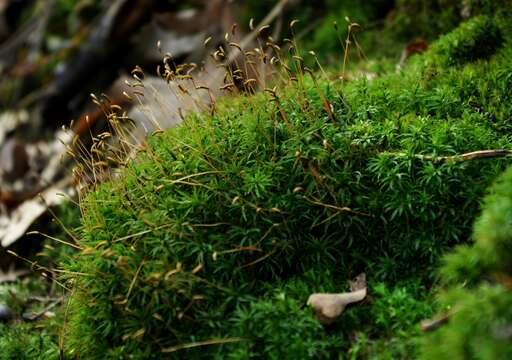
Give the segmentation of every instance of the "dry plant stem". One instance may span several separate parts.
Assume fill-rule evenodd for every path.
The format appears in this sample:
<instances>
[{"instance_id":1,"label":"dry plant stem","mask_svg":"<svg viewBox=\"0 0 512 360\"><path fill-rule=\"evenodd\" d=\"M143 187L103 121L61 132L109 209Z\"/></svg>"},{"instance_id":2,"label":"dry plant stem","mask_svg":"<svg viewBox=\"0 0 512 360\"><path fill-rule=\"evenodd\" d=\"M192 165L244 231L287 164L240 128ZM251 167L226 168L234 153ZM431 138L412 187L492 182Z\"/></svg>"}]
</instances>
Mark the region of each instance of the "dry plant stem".
<instances>
[{"instance_id":1,"label":"dry plant stem","mask_svg":"<svg viewBox=\"0 0 512 360\"><path fill-rule=\"evenodd\" d=\"M257 27L240 42L239 46L244 49L258 36L260 28L271 23L275 19L279 16L287 4L289 0L281 0L281 1L274 6L274 7L263 20L259 23ZM237 54L232 52L228 57L226 63L229 64L233 62L236 58Z\"/></svg>"},{"instance_id":2,"label":"dry plant stem","mask_svg":"<svg viewBox=\"0 0 512 360\"><path fill-rule=\"evenodd\" d=\"M161 349L162 354L163 353L170 353L175 352L181 350L187 349L204 346L214 345L219 344L223 344L239 342L246 340L242 338L228 338L226 339L215 339L190 343L183 344L171 347Z\"/></svg>"},{"instance_id":3,"label":"dry plant stem","mask_svg":"<svg viewBox=\"0 0 512 360\"><path fill-rule=\"evenodd\" d=\"M262 261L263 261L273 255L276 251L276 249L275 249L270 252L259 258L249 263L242 266L242 268L244 268L252 266Z\"/></svg>"},{"instance_id":4,"label":"dry plant stem","mask_svg":"<svg viewBox=\"0 0 512 360\"><path fill-rule=\"evenodd\" d=\"M351 213L351 214L363 216L368 217L373 217L373 215L366 213L353 210L351 208L345 207L340 207L333 205L329 204L325 204L321 202L309 199L310 198L304 197L305 200L315 205L317 205L334 210L335 210L339 212Z\"/></svg>"},{"instance_id":5,"label":"dry plant stem","mask_svg":"<svg viewBox=\"0 0 512 360\"><path fill-rule=\"evenodd\" d=\"M31 266L31 270L34 271L40 271L42 276L51 280L56 283L64 289L68 290L66 291L72 291L62 283L57 280L55 274L50 270L38 264L25 258L10 250L7 250L7 253L20 259L30 264ZM48 274L52 274L50 278ZM55 269L54 272L58 272Z\"/></svg>"},{"instance_id":6,"label":"dry plant stem","mask_svg":"<svg viewBox=\"0 0 512 360\"><path fill-rule=\"evenodd\" d=\"M465 153L460 155L446 156L436 156L416 154L411 156L417 159L421 160L437 162L444 162L449 161L456 162L460 162L483 158L488 158L508 156L512 156L512 150L504 149L494 149L492 150L482 150ZM411 155L404 153L389 153L387 154L403 157L407 157Z\"/></svg>"},{"instance_id":7,"label":"dry plant stem","mask_svg":"<svg viewBox=\"0 0 512 360\"><path fill-rule=\"evenodd\" d=\"M59 332L58 338L59 354L59 359L62 360L64 359L64 345L65 339L66 327L68 320L70 303L75 291L75 287L74 286L67 298L62 326Z\"/></svg>"},{"instance_id":8,"label":"dry plant stem","mask_svg":"<svg viewBox=\"0 0 512 360\"><path fill-rule=\"evenodd\" d=\"M51 310L61 303L63 302L64 298L60 298L58 299L57 299L52 302L42 310L39 312L31 316L23 316L23 319L26 321L34 321L38 319L44 315L47 312Z\"/></svg>"},{"instance_id":9,"label":"dry plant stem","mask_svg":"<svg viewBox=\"0 0 512 360\"><path fill-rule=\"evenodd\" d=\"M56 214L50 207L42 195L40 195L40 197L43 202L46 206L48 211L49 211L52 216L66 233L67 234L68 234L73 241L77 244L79 243L79 241L76 237L66 226L60 219Z\"/></svg>"},{"instance_id":10,"label":"dry plant stem","mask_svg":"<svg viewBox=\"0 0 512 360\"><path fill-rule=\"evenodd\" d=\"M355 36L353 33L353 28L361 28L360 24L355 23L351 23L348 25L348 29L347 36L345 41L344 52L343 64L342 73L342 84L344 83L346 75L346 66L348 62L349 58L349 51L351 42L350 39L354 40L354 42L359 51L360 49L356 39L355 41Z\"/></svg>"},{"instance_id":11,"label":"dry plant stem","mask_svg":"<svg viewBox=\"0 0 512 360\"><path fill-rule=\"evenodd\" d=\"M421 326L421 330L425 332L435 331L436 330L443 325L447 323L452 316L453 316L454 312L452 311L453 312L448 312L436 319L422 321Z\"/></svg>"},{"instance_id":12,"label":"dry plant stem","mask_svg":"<svg viewBox=\"0 0 512 360\"><path fill-rule=\"evenodd\" d=\"M131 282L127 293L125 298L128 299L132 291L137 279L140 272L145 262L145 260L142 260Z\"/></svg>"},{"instance_id":13,"label":"dry plant stem","mask_svg":"<svg viewBox=\"0 0 512 360\"><path fill-rule=\"evenodd\" d=\"M29 231L31 232L27 232L27 235L35 234L40 235L51 240L53 240L60 243L76 249L79 250L83 250L83 248L76 244L71 243L54 237L50 235L37 231Z\"/></svg>"},{"instance_id":14,"label":"dry plant stem","mask_svg":"<svg viewBox=\"0 0 512 360\"><path fill-rule=\"evenodd\" d=\"M349 24L348 29L348 31L346 40L345 41L344 52L342 70L342 84L344 84L346 75L346 66L348 61L349 55L350 37L351 27Z\"/></svg>"}]
</instances>

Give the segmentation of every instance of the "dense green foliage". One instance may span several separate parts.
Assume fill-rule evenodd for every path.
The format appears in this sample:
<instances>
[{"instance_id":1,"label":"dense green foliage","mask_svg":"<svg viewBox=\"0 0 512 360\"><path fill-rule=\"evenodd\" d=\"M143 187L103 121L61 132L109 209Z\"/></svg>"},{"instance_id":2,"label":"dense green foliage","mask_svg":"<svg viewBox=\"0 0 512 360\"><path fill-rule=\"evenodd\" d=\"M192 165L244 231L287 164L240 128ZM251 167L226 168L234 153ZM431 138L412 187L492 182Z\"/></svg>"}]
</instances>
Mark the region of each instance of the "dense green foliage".
<instances>
[{"instance_id":1,"label":"dense green foliage","mask_svg":"<svg viewBox=\"0 0 512 360\"><path fill-rule=\"evenodd\" d=\"M61 319L52 318L44 322L44 326L39 322L22 322L21 318L22 314L29 315L40 312L47 304L35 301L29 299L36 294L43 294L47 293L47 283L43 283L29 279L24 279L8 284L3 283L0 287L0 304L5 305L12 311L12 318L10 323L6 323L0 322L0 360L25 359L53 359L58 358L58 351L57 340Z\"/></svg>"},{"instance_id":2,"label":"dense green foliage","mask_svg":"<svg viewBox=\"0 0 512 360\"><path fill-rule=\"evenodd\" d=\"M347 18L352 22L356 22L362 26L363 32L357 31L357 38L363 49L370 59L390 58L396 61L407 44L418 39L424 39L428 43L435 40L442 34L446 34L455 28L468 17L483 15L491 17L495 20L509 17L512 7L512 1L508 0L495 1L491 0L440 0L354 1L334 1L326 1L327 15L310 35L306 37L306 48L317 50L323 61L327 61L334 64L338 63L342 52L340 42L344 44L347 34ZM488 41L483 34L474 34L479 36L477 43L485 49ZM333 25L335 21L338 25L338 32Z\"/></svg>"},{"instance_id":3,"label":"dense green foliage","mask_svg":"<svg viewBox=\"0 0 512 360\"><path fill-rule=\"evenodd\" d=\"M438 35L454 29L465 17L476 17L433 44L427 55L413 58L402 73L340 85L337 81L321 80L321 91L308 79L293 88L278 88L279 103L265 95L226 101L214 117L203 115L188 119L182 127L152 138L149 149L123 171L120 178L93 191L83 204L85 213L81 244L86 248L77 258L70 248L46 244L44 267L63 261L67 270L81 272L78 277L67 275L71 304L56 311L56 317L32 322L21 321L21 315L42 309L46 303L32 303L28 294L39 293L30 279L0 287L0 303L8 303L16 318L0 326L0 359L57 359L62 345L67 358L233 358L343 358L402 359L420 357L420 320L431 317L437 305L432 296L437 258L453 245L467 241L486 186L511 160L498 158L465 162L434 157L490 148L510 147L512 70L510 40L512 2L508 0L373 0L367 1L305 0L286 9L281 37L292 36L285 23L296 17L302 21L294 27L301 53L310 67L316 65L307 50L314 49L323 64L341 70L348 23L357 21L365 31L355 27L358 42L372 61L356 65L379 75L394 68L399 55L410 40L423 37L430 44ZM441 279L446 289L441 298L441 309L454 311L449 324L428 336L421 349L422 358L511 358L510 238L511 169L485 200L485 210L474 228L475 245L463 246L444 258ZM52 13L42 51L49 56L23 86L27 92L45 82L57 63L67 55L58 42L76 35L81 25L99 14L101 1L58 0ZM347 291L346 280L361 271L368 273L370 298L346 310L339 321L326 329L304 304L310 293ZM255 18L255 24L277 3L272 0L238 1L245 13L242 25ZM2 103L8 104L16 84L8 78L0 90ZM77 209L58 213L70 229L78 218ZM22 22L37 14L44 2L40 2L17 21ZM333 104L335 124L326 112L321 94ZM350 60L361 54L351 37ZM187 9L191 3L170 1L172 7ZM61 230L49 232L61 239Z\"/></svg>"},{"instance_id":4,"label":"dense green foliage","mask_svg":"<svg viewBox=\"0 0 512 360\"><path fill-rule=\"evenodd\" d=\"M21 324L16 326L0 323L0 350L1 348L0 357L1 360L16 360L47 359L49 360L58 358L59 351L53 335L48 334L47 329L41 329L32 324Z\"/></svg>"},{"instance_id":5,"label":"dense green foliage","mask_svg":"<svg viewBox=\"0 0 512 360\"><path fill-rule=\"evenodd\" d=\"M273 290L262 300L253 301L249 306L236 311L234 318L240 328L237 332L252 340L233 345L231 349L218 349L221 358L229 352L232 357L245 359L249 357L261 358L276 357L285 359L308 358L331 358L334 354L346 352L348 358L370 358L393 359L410 357L416 354L420 332L418 324L421 319L432 315L431 299L426 295L427 290L416 283L400 283L390 289L386 284L371 282L372 301L350 309L343 317L343 326L335 326L326 330L310 315L309 311L299 308L309 293L312 284L322 281L315 289L325 291L339 291L339 284L334 283L328 272L320 276L310 272L297 279L293 279L284 286Z\"/></svg>"},{"instance_id":6,"label":"dense green foliage","mask_svg":"<svg viewBox=\"0 0 512 360\"><path fill-rule=\"evenodd\" d=\"M451 308L453 314L448 323L427 338L424 345L424 359L440 358L461 359L507 359L512 358L511 328L512 324L512 296L511 292L512 280L512 167L493 186L491 194L486 197L483 212L476 223L474 235L476 241L474 245L461 247L454 253L446 257L442 272L443 279L451 287L441 296L445 306Z\"/></svg>"},{"instance_id":7,"label":"dense green foliage","mask_svg":"<svg viewBox=\"0 0 512 360\"><path fill-rule=\"evenodd\" d=\"M496 23L491 18L484 16L474 18L468 22L462 24L458 29L447 35L435 44L433 54L439 54L433 59L446 62L442 65L451 65L464 63L482 58L486 58L495 53L497 48L500 47L503 41L500 29Z\"/></svg>"},{"instance_id":8,"label":"dense green foliage","mask_svg":"<svg viewBox=\"0 0 512 360\"><path fill-rule=\"evenodd\" d=\"M404 47L410 42L418 38L435 39L441 34L451 31L461 20L458 14L458 6L454 6L460 0L448 1L446 6L430 6L422 1L399 1L394 4L390 1L378 2L357 1L331 1L329 5L330 10L328 14L305 40L307 48L318 50L323 63L337 64L340 60L347 37L349 23L354 22L362 26L355 31L357 39L367 56L373 60L384 58L398 59ZM353 57L358 56L357 52L353 51ZM353 43L353 39L348 39Z\"/></svg>"},{"instance_id":9,"label":"dense green foliage","mask_svg":"<svg viewBox=\"0 0 512 360\"><path fill-rule=\"evenodd\" d=\"M473 57L451 62L458 66L439 66L431 58L447 56L434 50L416 59L401 73L344 85L321 80L318 88L308 77L293 87L282 88L274 99L265 93L224 102L214 115L198 114L176 128L150 138L148 148L122 170L119 179L100 185L83 200L82 253L66 265L66 269L84 274L70 280L74 287L66 328L65 351L71 355L102 359L109 357L157 358L176 350L179 357L245 358L249 357L320 358L343 352L356 356L392 358L414 356L418 320L431 314L425 293L439 256L449 247L468 240L485 189L510 161L506 158L463 160L439 158L482 149L510 147L510 117L512 113L510 63L511 48L498 41L475 62ZM374 301L349 310L327 331L316 322L310 309L302 307L311 292L344 290L345 280L361 271L367 272ZM443 47L455 49L479 46L468 42L471 35L456 33L440 40ZM465 27L477 35L486 22L478 18ZM320 100L326 95L333 108L331 118ZM199 346L206 340L235 342ZM199 347L186 349L190 343Z\"/></svg>"},{"instance_id":10,"label":"dense green foliage","mask_svg":"<svg viewBox=\"0 0 512 360\"><path fill-rule=\"evenodd\" d=\"M53 289L51 282L45 277L41 276L41 269L48 273L53 269L57 268L62 261L76 255L76 249L35 234L30 237L32 244L31 250L38 253L26 256L35 259L32 269L34 273L12 282L0 282L0 304L7 306L11 312L11 319L5 323L0 322L0 360L25 359L44 359L53 360L59 358L59 340L62 330L65 306L56 306L48 308L50 304L61 296L65 301L65 292L57 283ZM59 206L53 210L60 222L54 221L49 224L45 222L48 232L58 239L66 239L72 241L66 231L71 231L80 224L80 211L76 205L68 203ZM34 321L26 320L35 314L41 314ZM44 309L48 309L49 314L45 313ZM61 226L65 223L66 229Z\"/></svg>"}]
</instances>

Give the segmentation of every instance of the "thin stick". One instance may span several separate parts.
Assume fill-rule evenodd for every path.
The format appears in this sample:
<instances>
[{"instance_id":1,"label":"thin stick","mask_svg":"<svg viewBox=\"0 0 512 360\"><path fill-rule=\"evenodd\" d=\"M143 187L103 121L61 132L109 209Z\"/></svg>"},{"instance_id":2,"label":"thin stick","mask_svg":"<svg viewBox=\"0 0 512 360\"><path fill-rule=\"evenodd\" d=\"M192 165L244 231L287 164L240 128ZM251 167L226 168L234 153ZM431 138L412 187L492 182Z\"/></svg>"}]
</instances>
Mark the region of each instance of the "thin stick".
<instances>
[{"instance_id":1,"label":"thin stick","mask_svg":"<svg viewBox=\"0 0 512 360\"><path fill-rule=\"evenodd\" d=\"M263 261L273 255L276 251L276 249L274 249L274 250L255 260L242 266L241 268L244 268L252 266L262 261Z\"/></svg>"},{"instance_id":2,"label":"thin stick","mask_svg":"<svg viewBox=\"0 0 512 360\"><path fill-rule=\"evenodd\" d=\"M130 284L126 297L126 299L128 299L134 286L140 272L145 262L145 260L142 260Z\"/></svg>"},{"instance_id":3,"label":"thin stick","mask_svg":"<svg viewBox=\"0 0 512 360\"><path fill-rule=\"evenodd\" d=\"M38 319L46 313L58 305L63 302L64 299L62 298L58 298L60 299L55 300L52 302L42 310L39 312L29 317L27 316L23 316L23 319L26 321L34 321Z\"/></svg>"},{"instance_id":4,"label":"thin stick","mask_svg":"<svg viewBox=\"0 0 512 360\"><path fill-rule=\"evenodd\" d=\"M366 213L357 211L347 207L339 207L334 205L322 203L322 202L311 200L306 197L304 197L305 200L315 205L317 205L334 210L335 210L339 212L345 212L357 215L369 217L374 217L370 214Z\"/></svg>"},{"instance_id":5,"label":"thin stick","mask_svg":"<svg viewBox=\"0 0 512 360\"><path fill-rule=\"evenodd\" d=\"M31 269L35 271L41 271L41 276L48 278L48 273L52 275L50 279L56 283L64 289L65 289L69 291L71 290L62 283L55 279L55 276L52 271L38 264L34 261L30 261L29 259L25 258L10 250L5 251L13 256L14 256L30 264L31 265Z\"/></svg>"},{"instance_id":6,"label":"thin stick","mask_svg":"<svg viewBox=\"0 0 512 360\"><path fill-rule=\"evenodd\" d=\"M30 231L32 232L27 232L27 235L38 234L36 235L41 235L47 238L58 242L76 249L79 250L83 250L83 248L78 245L59 239L39 231Z\"/></svg>"},{"instance_id":7,"label":"thin stick","mask_svg":"<svg viewBox=\"0 0 512 360\"><path fill-rule=\"evenodd\" d=\"M256 26L254 30L243 39L240 43L240 48L244 49L257 37L260 28L271 23L282 12L284 8L287 4L289 0L281 0L281 1L274 6L274 7L260 23ZM236 52L231 52L226 62L227 64L231 64L237 56Z\"/></svg>"},{"instance_id":8,"label":"thin stick","mask_svg":"<svg viewBox=\"0 0 512 360\"><path fill-rule=\"evenodd\" d=\"M452 316L453 316L454 312L447 312L440 317L435 319L422 321L421 326L421 330L425 332L430 332L436 330L443 325L447 323Z\"/></svg>"},{"instance_id":9,"label":"thin stick","mask_svg":"<svg viewBox=\"0 0 512 360\"><path fill-rule=\"evenodd\" d=\"M477 159L486 158L501 157L512 156L512 150L504 149L493 149L489 150L481 150L465 153L459 155L445 156L435 156L429 155L413 154L412 157L421 160L437 162L453 161L454 162L462 162ZM412 155L404 153L383 153L386 154L402 157L407 157Z\"/></svg>"},{"instance_id":10,"label":"thin stick","mask_svg":"<svg viewBox=\"0 0 512 360\"><path fill-rule=\"evenodd\" d=\"M204 346L220 344L234 343L239 342L247 340L243 338L228 338L226 339L214 339L183 344L170 347L161 349L161 353L170 353L185 349L187 349Z\"/></svg>"}]
</instances>

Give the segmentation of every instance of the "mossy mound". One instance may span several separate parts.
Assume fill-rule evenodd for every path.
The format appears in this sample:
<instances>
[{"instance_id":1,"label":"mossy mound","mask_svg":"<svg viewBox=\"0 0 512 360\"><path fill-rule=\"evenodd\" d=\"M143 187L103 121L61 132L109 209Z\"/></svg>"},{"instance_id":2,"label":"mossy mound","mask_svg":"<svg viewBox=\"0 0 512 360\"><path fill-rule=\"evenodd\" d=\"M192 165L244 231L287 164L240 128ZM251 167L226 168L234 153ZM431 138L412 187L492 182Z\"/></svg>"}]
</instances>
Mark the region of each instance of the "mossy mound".
<instances>
[{"instance_id":1,"label":"mossy mound","mask_svg":"<svg viewBox=\"0 0 512 360\"><path fill-rule=\"evenodd\" d=\"M420 279L417 289L428 284L437 259L448 248L467 239L479 208L479 202L487 186L511 161L507 158L466 160L456 155L478 150L509 147L512 109L508 75L510 48L506 46L491 58L456 67L440 67L426 74L422 57L400 74L393 74L371 81L355 81L340 89L339 84L324 81L317 87L308 79L300 79L298 86L284 88L274 97L264 93L225 102L214 115L203 114L190 117L181 126L150 138L148 148L132 163L122 169L119 179L100 185L83 200L82 253L67 264L65 269L83 274L75 278L66 331L65 349L71 356L103 359L107 357L159 358L163 356L237 358L257 357L320 358L355 349L358 344L366 348L358 352L367 355L379 348L378 340L391 340L395 335L381 329L404 328L412 333L419 314L426 315L430 309L404 311L408 316L386 317L387 306L364 305L326 331L314 319L311 310L301 308L310 293L341 291L347 279L363 270L371 281L384 282L382 294L398 294L397 280ZM402 297L405 303L415 304L422 296L408 289ZM411 356L412 349L396 349L398 356ZM324 95L332 106L330 115L325 108ZM362 340L370 333L373 348Z\"/></svg>"},{"instance_id":2,"label":"mossy mound","mask_svg":"<svg viewBox=\"0 0 512 360\"><path fill-rule=\"evenodd\" d=\"M10 360L14 359L19 360L44 359L55 359L59 357L59 350L54 338L54 334L49 334L46 330L42 330L33 324L22 324L14 326L11 324L4 324L0 323L0 349L3 349L0 353L0 360Z\"/></svg>"},{"instance_id":3,"label":"mossy mound","mask_svg":"<svg viewBox=\"0 0 512 360\"><path fill-rule=\"evenodd\" d=\"M503 38L500 29L494 20L486 16L480 16L462 24L460 27L448 35L444 36L441 40L436 43L432 52L433 58L445 62L441 65L450 65L461 64L483 58L487 58L496 52L503 42Z\"/></svg>"},{"instance_id":4,"label":"mossy mound","mask_svg":"<svg viewBox=\"0 0 512 360\"><path fill-rule=\"evenodd\" d=\"M57 344L62 320L60 313L53 314L57 316L45 318L41 313L50 303L43 297L49 293L47 283L43 283L37 278L30 277L10 283L0 283L0 303L3 309L9 309L10 317L1 316L0 321L0 360L49 359L55 359L59 357L59 348ZM31 317L33 321L27 320Z\"/></svg>"},{"instance_id":5,"label":"mossy mound","mask_svg":"<svg viewBox=\"0 0 512 360\"><path fill-rule=\"evenodd\" d=\"M512 13L512 0L403 0L389 1L383 0L361 1L352 0L342 1L326 1L325 5L329 15L312 31L311 36L306 37L307 48L323 49L317 53L324 62L338 63L342 54L342 44L347 36L347 18L361 25L364 31L357 33L357 38L364 52L373 60L377 60L384 58L398 60L402 51L412 42L422 39L429 44L433 43L440 35L445 34L453 30L468 18L482 16L492 18L488 27L493 27L495 21L505 18L509 18ZM493 42L494 30L488 33L464 30L476 37L459 42L461 46L471 46L472 42L482 48L477 50L476 54L482 53ZM338 25L338 32L333 25L335 21ZM357 57L358 53L354 51L353 56ZM459 38L462 34L458 34L454 37ZM503 25L510 27L506 21ZM474 56L466 53L466 57Z\"/></svg>"},{"instance_id":6,"label":"mossy mound","mask_svg":"<svg viewBox=\"0 0 512 360\"><path fill-rule=\"evenodd\" d=\"M493 186L491 194L486 197L483 213L476 222L474 236L476 241L474 245L462 247L445 259L442 275L446 283L453 287L442 295L443 303L451 309L452 315L448 323L437 330L426 339L424 346L424 358L429 359L437 358L464 359L512 359L512 280L512 167Z\"/></svg>"}]
</instances>

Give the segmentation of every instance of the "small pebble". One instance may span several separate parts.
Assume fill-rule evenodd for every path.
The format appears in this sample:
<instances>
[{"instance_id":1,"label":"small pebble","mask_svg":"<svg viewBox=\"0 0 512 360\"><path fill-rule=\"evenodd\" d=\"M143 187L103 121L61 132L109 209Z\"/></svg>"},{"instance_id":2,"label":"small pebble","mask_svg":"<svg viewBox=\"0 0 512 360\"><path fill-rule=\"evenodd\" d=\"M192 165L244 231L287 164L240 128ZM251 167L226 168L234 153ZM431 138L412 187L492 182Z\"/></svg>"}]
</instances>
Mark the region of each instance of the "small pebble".
<instances>
[{"instance_id":1,"label":"small pebble","mask_svg":"<svg viewBox=\"0 0 512 360\"><path fill-rule=\"evenodd\" d=\"M4 304L0 304L0 322L6 322L10 320L12 318L13 314L11 310L8 306Z\"/></svg>"}]
</instances>

